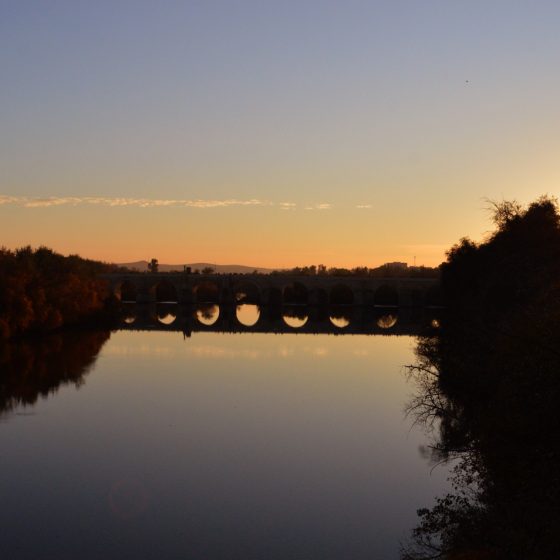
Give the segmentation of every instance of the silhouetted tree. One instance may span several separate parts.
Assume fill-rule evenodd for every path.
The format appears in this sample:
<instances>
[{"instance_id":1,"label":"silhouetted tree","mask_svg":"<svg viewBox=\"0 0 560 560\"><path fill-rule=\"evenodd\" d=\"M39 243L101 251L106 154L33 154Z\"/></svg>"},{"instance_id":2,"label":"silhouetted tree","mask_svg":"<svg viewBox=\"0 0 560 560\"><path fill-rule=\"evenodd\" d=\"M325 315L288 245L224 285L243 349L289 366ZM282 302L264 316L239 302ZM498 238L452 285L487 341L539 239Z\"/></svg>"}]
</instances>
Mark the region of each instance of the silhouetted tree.
<instances>
[{"instance_id":1,"label":"silhouetted tree","mask_svg":"<svg viewBox=\"0 0 560 560\"><path fill-rule=\"evenodd\" d=\"M153 258L152 258L150 262L148 264L148 271L152 273L157 273L159 270L159 264L157 259Z\"/></svg>"},{"instance_id":2,"label":"silhouetted tree","mask_svg":"<svg viewBox=\"0 0 560 560\"><path fill-rule=\"evenodd\" d=\"M414 531L413 542L403 553L404 559L467 558L536 560L560 557L560 477L560 419L558 413L560 398L560 262L560 221L556 201L543 197L524 209L515 203L498 203L494 213L496 230L483 244L464 239L449 252L447 261L442 268L442 284L448 311L437 330L417 342L417 363L410 369L418 390L408 409L417 421L433 427L437 436L431 448L433 461L456 459L452 475L453 492L436 500L434 508L419 510L420 524Z\"/></svg>"}]
</instances>

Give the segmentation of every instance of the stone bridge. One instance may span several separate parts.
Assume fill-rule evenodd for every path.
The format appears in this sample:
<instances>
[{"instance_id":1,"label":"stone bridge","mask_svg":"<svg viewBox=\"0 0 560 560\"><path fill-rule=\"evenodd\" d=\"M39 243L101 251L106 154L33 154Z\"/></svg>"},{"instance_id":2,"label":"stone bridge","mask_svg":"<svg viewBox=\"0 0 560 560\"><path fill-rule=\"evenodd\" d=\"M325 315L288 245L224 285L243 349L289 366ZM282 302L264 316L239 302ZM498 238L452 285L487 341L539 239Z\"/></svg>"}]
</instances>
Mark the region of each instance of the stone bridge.
<instances>
[{"instance_id":1,"label":"stone bridge","mask_svg":"<svg viewBox=\"0 0 560 560\"><path fill-rule=\"evenodd\" d=\"M224 304L245 302L266 305L297 303L314 305L337 304L396 306L401 307L438 305L439 280L434 278L383 278L352 276L266 274L213 274L159 273L132 273L128 274L109 274L101 276L108 281L113 294L123 301L133 301L139 303L174 302L187 304L209 302Z\"/></svg>"}]
</instances>

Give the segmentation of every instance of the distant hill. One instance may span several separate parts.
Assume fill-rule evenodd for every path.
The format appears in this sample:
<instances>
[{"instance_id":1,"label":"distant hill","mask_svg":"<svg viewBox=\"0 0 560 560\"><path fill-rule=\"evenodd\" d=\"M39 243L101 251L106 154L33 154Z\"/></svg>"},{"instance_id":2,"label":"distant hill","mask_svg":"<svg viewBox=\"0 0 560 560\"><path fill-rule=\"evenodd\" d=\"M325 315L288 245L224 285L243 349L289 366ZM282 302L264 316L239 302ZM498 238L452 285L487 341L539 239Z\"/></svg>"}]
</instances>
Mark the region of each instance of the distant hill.
<instances>
[{"instance_id":1,"label":"distant hill","mask_svg":"<svg viewBox=\"0 0 560 560\"><path fill-rule=\"evenodd\" d=\"M164 272L183 271L185 266L190 267L193 272L196 270L202 271L201 270L208 267L212 268L218 273L251 273L256 270L260 273L270 273L273 269L232 264L233 265L221 265L210 263L196 263L176 264L165 264L159 263L159 271ZM136 261L138 262L124 263L117 263L117 266L124 267L134 270L144 272L148 271L148 261Z\"/></svg>"}]
</instances>

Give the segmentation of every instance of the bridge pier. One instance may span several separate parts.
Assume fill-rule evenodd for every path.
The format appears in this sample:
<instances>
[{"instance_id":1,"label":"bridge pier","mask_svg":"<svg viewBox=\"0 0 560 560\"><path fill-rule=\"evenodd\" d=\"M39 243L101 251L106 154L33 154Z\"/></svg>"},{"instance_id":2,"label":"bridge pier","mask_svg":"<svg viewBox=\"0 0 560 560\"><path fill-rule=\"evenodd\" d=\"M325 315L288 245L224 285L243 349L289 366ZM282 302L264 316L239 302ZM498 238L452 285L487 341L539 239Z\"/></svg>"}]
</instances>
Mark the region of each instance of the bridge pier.
<instances>
[{"instance_id":1,"label":"bridge pier","mask_svg":"<svg viewBox=\"0 0 560 560\"><path fill-rule=\"evenodd\" d=\"M366 295L363 289L359 289L354 292L354 305L358 305L361 306L366 304L367 303L366 299Z\"/></svg>"},{"instance_id":2,"label":"bridge pier","mask_svg":"<svg viewBox=\"0 0 560 560\"><path fill-rule=\"evenodd\" d=\"M180 304L185 304L190 305L195 303L195 300L193 292L192 287L185 287L181 286L183 287L176 288L177 292L178 302Z\"/></svg>"},{"instance_id":3,"label":"bridge pier","mask_svg":"<svg viewBox=\"0 0 560 560\"><path fill-rule=\"evenodd\" d=\"M311 289L308 295L308 301L310 305L324 305L328 304L328 295L324 289L320 288Z\"/></svg>"},{"instance_id":4,"label":"bridge pier","mask_svg":"<svg viewBox=\"0 0 560 560\"><path fill-rule=\"evenodd\" d=\"M219 302L224 304L227 305L233 305L235 302L235 296L232 289L228 286L222 286L220 292L219 298Z\"/></svg>"}]
</instances>

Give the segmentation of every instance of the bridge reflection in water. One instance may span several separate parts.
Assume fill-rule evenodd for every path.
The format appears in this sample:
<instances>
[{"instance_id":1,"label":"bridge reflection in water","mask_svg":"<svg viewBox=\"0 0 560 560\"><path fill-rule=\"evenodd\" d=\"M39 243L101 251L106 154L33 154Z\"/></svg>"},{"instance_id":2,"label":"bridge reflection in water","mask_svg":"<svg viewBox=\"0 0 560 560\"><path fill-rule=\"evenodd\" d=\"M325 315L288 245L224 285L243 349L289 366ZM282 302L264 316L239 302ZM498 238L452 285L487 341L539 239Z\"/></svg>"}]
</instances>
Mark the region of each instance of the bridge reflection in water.
<instances>
[{"instance_id":1,"label":"bridge reflection in water","mask_svg":"<svg viewBox=\"0 0 560 560\"><path fill-rule=\"evenodd\" d=\"M378 308L359 306L312 306L300 305L278 306L261 306L253 304L229 305L210 303L184 305L168 303L152 304L137 304L132 303L123 305L119 327L124 330L150 330L183 332L188 337L194 332L246 333L269 333L334 334L418 335L437 324L439 310L423 308Z\"/></svg>"}]
</instances>

